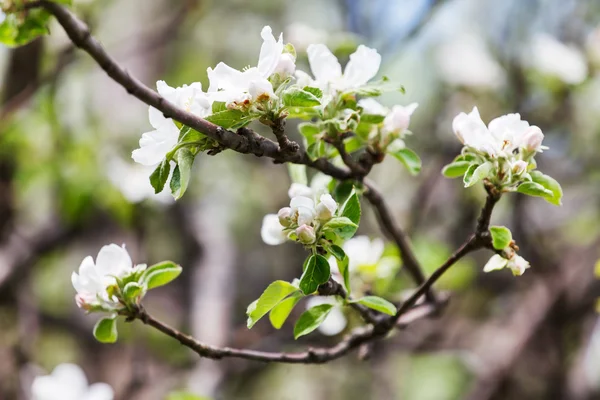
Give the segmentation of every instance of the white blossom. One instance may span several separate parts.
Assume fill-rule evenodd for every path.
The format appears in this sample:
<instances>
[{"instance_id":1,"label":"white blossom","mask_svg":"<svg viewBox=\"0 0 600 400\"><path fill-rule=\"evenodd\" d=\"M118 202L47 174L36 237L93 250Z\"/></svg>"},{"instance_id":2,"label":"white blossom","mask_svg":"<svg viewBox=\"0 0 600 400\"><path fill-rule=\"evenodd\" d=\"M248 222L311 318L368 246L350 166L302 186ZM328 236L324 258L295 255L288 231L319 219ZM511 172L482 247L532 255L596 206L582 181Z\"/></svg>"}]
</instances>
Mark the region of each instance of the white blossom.
<instances>
[{"instance_id":1,"label":"white blossom","mask_svg":"<svg viewBox=\"0 0 600 400\"><path fill-rule=\"evenodd\" d=\"M494 254L489 260L484 267L483 272L489 272L502 269L506 267L510 269L515 276L519 276L523 274L530 266L529 262L522 257L515 254L513 254L511 258L507 259L498 254Z\"/></svg>"},{"instance_id":2,"label":"white blossom","mask_svg":"<svg viewBox=\"0 0 600 400\"><path fill-rule=\"evenodd\" d=\"M290 199L298 196L310 197L308 198L313 197L313 190L308 186L303 184L297 183L292 183L288 191L288 197L289 195Z\"/></svg>"},{"instance_id":3,"label":"white blossom","mask_svg":"<svg viewBox=\"0 0 600 400\"><path fill-rule=\"evenodd\" d=\"M50 375L35 377L31 388L32 400L114 400L114 391L107 383L96 383L88 386L88 382L85 374L79 366L72 364L61 364L55 368Z\"/></svg>"},{"instance_id":4,"label":"white blossom","mask_svg":"<svg viewBox=\"0 0 600 400\"><path fill-rule=\"evenodd\" d=\"M372 98L367 98L359 100L358 105L363 108L364 114L372 114L386 116L383 122L382 133L385 135L394 133L399 134L407 130L409 126L411 117L418 106L418 103L412 103L407 106L398 105L394 105L391 110L382 105Z\"/></svg>"},{"instance_id":5,"label":"white blossom","mask_svg":"<svg viewBox=\"0 0 600 400\"><path fill-rule=\"evenodd\" d=\"M280 223L283 227L289 227L292 223L292 218L291 220L292 215L292 211L290 207L285 207L280 209L277 215Z\"/></svg>"},{"instance_id":6,"label":"white blossom","mask_svg":"<svg viewBox=\"0 0 600 400\"><path fill-rule=\"evenodd\" d=\"M302 196L297 196L291 199L290 205L292 213L292 219L299 225L311 225L316 216L316 212L315 205L314 201L310 198Z\"/></svg>"},{"instance_id":7,"label":"white blossom","mask_svg":"<svg viewBox=\"0 0 600 400\"><path fill-rule=\"evenodd\" d=\"M116 278L122 278L134 272L146 269L146 264L137 265L134 270L131 259L126 249L115 244L111 244L102 247L98 254L95 264L92 256L87 256L82 262L79 268L79 273L73 272L71 278L73 286L77 292L76 299L77 305L81 308L86 309L93 306L102 306L110 308L117 306L116 299L110 297L107 292L107 288L112 285L116 284Z\"/></svg>"},{"instance_id":8,"label":"white blossom","mask_svg":"<svg viewBox=\"0 0 600 400\"><path fill-rule=\"evenodd\" d=\"M509 114L496 118L490 122L487 128L481 118L476 106L469 114L461 113L453 119L453 130L458 139L466 146L471 148L479 152L484 153L493 158L502 156L507 157L512 156L513 151L523 146L529 146L524 140L528 138L529 132L535 132L535 138L540 150L546 147L540 146L543 137L538 127L530 126L528 122L521 119L519 114Z\"/></svg>"},{"instance_id":9,"label":"white blossom","mask_svg":"<svg viewBox=\"0 0 600 400\"><path fill-rule=\"evenodd\" d=\"M263 219L261 230L261 237L264 242L269 245L278 245L284 243L287 239L287 235L283 230L284 228L279 221L278 214L267 214Z\"/></svg>"},{"instance_id":10,"label":"white blossom","mask_svg":"<svg viewBox=\"0 0 600 400\"><path fill-rule=\"evenodd\" d=\"M343 331L347 324L347 320L344 314L341 306L337 303L335 299L328 296L310 296L306 303L306 310L322 304L332 304L333 306L329 313L318 329L323 335L330 336L335 336Z\"/></svg>"},{"instance_id":11,"label":"white blossom","mask_svg":"<svg viewBox=\"0 0 600 400\"><path fill-rule=\"evenodd\" d=\"M525 133L523 139L523 145L525 149L531 152L543 152L541 151L547 147L543 146L542 147L542 143L544 136L540 128L536 126L531 126Z\"/></svg>"},{"instance_id":12,"label":"white blossom","mask_svg":"<svg viewBox=\"0 0 600 400\"><path fill-rule=\"evenodd\" d=\"M349 259L348 269L350 273L358 273L362 271L369 272L374 271L378 277L386 277L397 263L395 260L393 264L386 257L382 257L384 249L384 243L379 237L372 240L367 236L362 235L353 237L345 242L342 247ZM334 279L341 281L339 277L339 270L336 259L331 256L329 260Z\"/></svg>"},{"instance_id":13,"label":"white blossom","mask_svg":"<svg viewBox=\"0 0 600 400\"><path fill-rule=\"evenodd\" d=\"M228 104L235 103L241 103L247 100L254 101L263 97L270 98L275 96L272 85L267 79L275 73L288 72L294 68L289 64L292 60L289 54L283 52L284 45L282 34L276 41L269 26L265 26L260 33L263 40L257 66L248 68L241 71L235 69L222 62L217 65L214 69L208 68L207 71L210 83L208 92L215 101L223 101Z\"/></svg>"},{"instance_id":14,"label":"white blossom","mask_svg":"<svg viewBox=\"0 0 600 400\"><path fill-rule=\"evenodd\" d=\"M169 204L173 202L173 197L168 190L164 190L157 195L149 180L148 176L153 172L154 168L142 165L136 163L126 162L118 156L109 156L105 161L106 173L112 184L118 188L128 202L134 203L138 203L148 199L164 204Z\"/></svg>"},{"instance_id":15,"label":"white blossom","mask_svg":"<svg viewBox=\"0 0 600 400\"><path fill-rule=\"evenodd\" d=\"M350 55L350 59L342 74L342 68L339 62L333 53L324 44L311 44L307 49L310 67L314 77L314 81L309 81L308 84L318 87L328 94L332 94L338 91L344 91L358 88L364 85L376 75L379 69L381 62L381 57L375 49L360 45L354 53ZM308 75L297 70L296 75L299 80L305 81Z\"/></svg>"},{"instance_id":16,"label":"white blossom","mask_svg":"<svg viewBox=\"0 0 600 400\"><path fill-rule=\"evenodd\" d=\"M296 234L298 237L298 239L301 243L306 244L312 244L315 242L316 238L315 231L313 227L309 225L303 224L296 229Z\"/></svg>"},{"instance_id":17,"label":"white blossom","mask_svg":"<svg viewBox=\"0 0 600 400\"><path fill-rule=\"evenodd\" d=\"M165 117L162 112L150 106L149 111L149 120L151 125L155 130L143 134L139 142L140 148L133 151L132 158L137 162L146 166L157 166L176 145L179 135L179 130L172 119ZM157 87L158 93L168 101L179 107L200 117L210 116L212 104L206 94L202 92L202 88L200 83L195 83L176 88L171 87L163 81L157 81Z\"/></svg>"},{"instance_id":18,"label":"white blossom","mask_svg":"<svg viewBox=\"0 0 600 400\"><path fill-rule=\"evenodd\" d=\"M322 194L320 197L320 201L316 208L317 218L321 221L327 221L332 218L336 211L338 206L336 202L330 194Z\"/></svg>"},{"instance_id":19,"label":"white blossom","mask_svg":"<svg viewBox=\"0 0 600 400\"><path fill-rule=\"evenodd\" d=\"M568 84L578 84L584 81L588 74L587 62L583 54L578 48L564 44L548 34L538 34L532 39L529 47L523 56L525 63L542 74L555 77Z\"/></svg>"}]
</instances>

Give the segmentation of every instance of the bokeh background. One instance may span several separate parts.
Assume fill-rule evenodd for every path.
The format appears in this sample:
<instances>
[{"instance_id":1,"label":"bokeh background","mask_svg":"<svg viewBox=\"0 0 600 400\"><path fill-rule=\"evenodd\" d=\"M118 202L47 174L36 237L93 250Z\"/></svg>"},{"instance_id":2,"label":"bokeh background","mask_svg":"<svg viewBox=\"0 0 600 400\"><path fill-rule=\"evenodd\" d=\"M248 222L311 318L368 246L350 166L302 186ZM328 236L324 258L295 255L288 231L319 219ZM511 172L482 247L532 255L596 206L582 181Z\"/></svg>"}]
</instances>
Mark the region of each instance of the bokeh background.
<instances>
[{"instance_id":1,"label":"bokeh background","mask_svg":"<svg viewBox=\"0 0 600 400\"><path fill-rule=\"evenodd\" d=\"M180 279L152 292L144 302L153 314L211 344L274 350L329 345L340 339L315 333L294 342L290 321L278 332L263 320L251 330L246 329L245 307L273 280L297 278L304 255L299 245L266 246L260 239L261 217L287 204L287 168L264 159L229 152L197 158L189 191L177 204L167 194L155 196L147 180L148 172L129 158L142 132L150 130L146 107L105 76L88 55L74 49L56 23L50 35L19 49L0 48L0 399L25 399L33 377L67 361L81 364L92 382L105 381L115 388L118 399L162 399L174 390L185 390L214 399L404 399L408 400L481 399L600 399L600 321L596 307L600 287L593 272L600 253L600 2L593 0L327 0L104 0L75 2L75 9L115 58L150 87L159 78L174 86L197 81L207 84L205 69L221 60L237 68L256 62L261 41L259 31L267 23L297 47L299 68L307 70L304 50L309 43L327 43L343 61L360 42L378 49L383 57L382 73L406 86L406 94L383 97L387 105L419 102L407 143L421 155L425 167L418 178L412 178L396 160L387 160L371 173L387 198L399 222L410 232L417 255L430 273L471 231L485 195L482 188L463 189L460 181L444 179L439 171L461 149L451 130L452 117L477 105L485 121L513 111L543 129L549 150L538 156L539 169L561 181L565 194L562 208L517 194L503 197L491 223L509 226L531 268L517 279L507 271L482 274L489 252L477 252L454 267L436 287L453 295L442 316L417 322L373 347L368 361L360 361L355 354L323 366L268 365L238 360L203 361L177 343L137 322L120 324L117 345L98 344L90 333L97 316L85 316L75 305L70 277L83 258L108 243L126 244L135 262L178 261L185 269ZM367 202L360 233L382 238ZM410 288L410 279L401 273L399 287ZM304 310L298 305L291 322Z\"/></svg>"}]
</instances>

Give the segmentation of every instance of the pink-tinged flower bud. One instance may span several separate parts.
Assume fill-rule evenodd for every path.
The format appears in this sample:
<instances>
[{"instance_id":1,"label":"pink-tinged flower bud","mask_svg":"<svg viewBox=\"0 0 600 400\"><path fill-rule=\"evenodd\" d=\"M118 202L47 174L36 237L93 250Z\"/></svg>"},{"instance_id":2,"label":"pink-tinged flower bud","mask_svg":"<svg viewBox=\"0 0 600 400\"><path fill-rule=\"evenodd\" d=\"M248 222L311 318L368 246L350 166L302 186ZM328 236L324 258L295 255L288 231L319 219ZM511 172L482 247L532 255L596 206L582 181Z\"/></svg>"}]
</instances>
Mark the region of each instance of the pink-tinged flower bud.
<instances>
[{"instance_id":1,"label":"pink-tinged flower bud","mask_svg":"<svg viewBox=\"0 0 600 400\"><path fill-rule=\"evenodd\" d=\"M516 175L520 175L526 171L528 167L528 163L522 160L517 160L519 161L515 161L512 165L512 172Z\"/></svg>"},{"instance_id":2,"label":"pink-tinged flower bud","mask_svg":"<svg viewBox=\"0 0 600 400\"><path fill-rule=\"evenodd\" d=\"M296 233L298 238L301 243L306 244L311 244L315 242L316 238L314 228L308 225L302 225L296 229Z\"/></svg>"},{"instance_id":3,"label":"pink-tinged flower bud","mask_svg":"<svg viewBox=\"0 0 600 400\"><path fill-rule=\"evenodd\" d=\"M292 211L290 207L284 207L279 210L278 214L278 218L281 225L285 227L289 227L292 223Z\"/></svg>"},{"instance_id":4,"label":"pink-tinged flower bud","mask_svg":"<svg viewBox=\"0 0 600 400\"><path fill-rule=\"evenodd\" d=\"M524 133L523 140L523 145L526 150L532 152L539 152L542 146L541 146L544 136L540 128L536 126L532 126Z\"/></svg>"},{"instance_id":5,"label":"pink-tinged flower bud","mask_svg":"<svg viewBox=\"0 0 600 400\"><path fill-rule=\"evenodd\" d=\"M295 61L295 57L291 54L287 53L283 53L279 59L279 61L276 67L274 72L280 75L284 79L294 74L296 69Z\"/></svg>"}]
</instances>

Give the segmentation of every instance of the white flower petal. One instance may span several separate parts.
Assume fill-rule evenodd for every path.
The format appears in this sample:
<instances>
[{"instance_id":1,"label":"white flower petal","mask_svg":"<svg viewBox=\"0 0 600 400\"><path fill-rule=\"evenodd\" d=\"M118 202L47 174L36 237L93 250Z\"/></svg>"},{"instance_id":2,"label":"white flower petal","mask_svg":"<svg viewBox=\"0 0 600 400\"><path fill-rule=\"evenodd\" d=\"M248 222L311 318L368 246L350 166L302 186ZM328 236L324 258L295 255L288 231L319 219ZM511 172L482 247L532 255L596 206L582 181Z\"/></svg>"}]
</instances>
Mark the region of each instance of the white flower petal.
<instances>
[{"instance_id":1,"label":"white flower petal","mask_svg":"<svg viewBox=\"0 0 600 400\"><path fill-rule=\"evenodd\" d=\"M264 242L269 245L278 245L283 243L287 240L287 236L283 231L284 227L280 223L277 214L267 214L263 219L261 230L261 237Z\"/></svg>"},{"instance_id":2,"label":"white flower petal","mask_svg":"<svg viewBox=\"0 0 600 400\"><path fill-rule=\"evenodd\" d=\"M281 34L277 42L272 33L272 29L268 26L264 26L261 32L261 36L263 40L261 48L257 67L260 73L264 78L268 78L275 70L281 57L284 45L283 44L283 38Z\"/></svg>"},{"instance_id":3,"label":"white flower petal","mask_svg":"<svg viewBox=\"0 0 600 400\"><path fill-rule=\"evenodd\" d=\"M292 183L288 191L288 195L291 199L295 197L301 196L310 198L313 196L313 192L311 188L303 184L297 183Z\"/></svg>"},{"instance_id":4,"label":"white flower petal","mask_svg":"<svg viewBox=\"0 0 600 400\"><path fill-rule=\"evenodd\" d=\"M313 44L308 46L307 51L310 66L313 74L317 81L328 83L340 79L342 76L342 71L340 63L330 50L324 44Z\"/></svg>"},{"instance_id":5,"label":"white flower petal","mask_svg":"<svg viewBox=\"0 0 600 400\"><path fill-rule=\"evenodd\" d=\"M361 45L360 45L354 53L350 55L350 59L344 71L343 79L345 88L356 88L365 84L375 76L379 70L381 62L381 55L374 49Z\"/></svg>"},{"instance_id":6,"label":"white flower petal","mask_svg":"<svg viewBox=\"0 0 600 400\"><path fill-rule=\"evenodd\" d=\"M389 109L388 109L376 100L372 98L365 98L358 101L358 106L360 106L365 114L370 114L386 116L389 112Z\"/></svg>"},{"instance_id":7,"label":"white flower petal","mask_svg":"<svg viewBox=\"0 0 600 400\"><path fill-rule=\"evenodd\" d=\"M179 131L173 122L169 120L170 124L165 125L162 129L144 133L139 142L140 148L133 151L132 153L132 157L135 162L148 166L154 166L160 163L164 158L168 152L172 150L177 143Z\"/></svg>"},{"instance_id":8,"label":"white flower petal","mask_svg":"<svg viewBox=\"0 0 600 400\"><path fill-rule=\"evenodd\" d=\"M489 260L484 267L483 271L485 272L489 272L502 269L507 266L508 262L508 260L504 258L497 254L494 254Z\"/></svg>"},{"instance_id":9,"label":"white flower petal","mask_svg":"<svg viewBox=\"0 0 600 400\"><path fill-rule=\"evenodd\" d=\"M96 383L91 385L85 395L81 400L114 400L114 392L111 386L105 383Z\"/></svg>"},{"instance_id":10,"label":"white flower petal","mask_svg":"<svg viewBox=\"0 0 600 400\"><path fill-rule=\"evenodd\" d=\"M101 248L96 260L96 266L97 270L105 275L113 275L119 277L127 274L132 271L132 261L126 249L115 244L110 244Z\"/></svg>"}]
</instances>

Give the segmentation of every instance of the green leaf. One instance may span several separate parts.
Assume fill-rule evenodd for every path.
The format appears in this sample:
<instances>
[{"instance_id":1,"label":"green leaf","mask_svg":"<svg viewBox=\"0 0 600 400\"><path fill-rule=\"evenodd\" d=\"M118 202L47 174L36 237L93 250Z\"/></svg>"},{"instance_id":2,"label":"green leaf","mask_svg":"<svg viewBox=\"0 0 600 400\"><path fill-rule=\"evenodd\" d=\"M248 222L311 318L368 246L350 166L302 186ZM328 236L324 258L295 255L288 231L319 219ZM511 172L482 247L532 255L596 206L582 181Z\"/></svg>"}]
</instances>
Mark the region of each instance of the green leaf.
<instances>
[{"instance_id":1,"label":"green leaf","mask_svg":"<svg viewBox=\"0 0 600 400\"><path fill-rule=\"evenodd\" d=\"M376 296L366 296L359 299L354 300L351 302L361 304L367 307L388 315L395 315L397 311L395 305L388 301L380 297Z\"/></svg>"},{"instance_id":2,"label":"green leaf","mask_svg":"<svg viewBox=\"0 0 600 400\"><path fill-rule=\"evenodd\" d=\"M354 186L351 181L343 181L338 183L337 183L333 189L332 197L334 198L337 203L342 204L346 201L353 192ZM335 183L337 181L331 181Z\"/></svg>"},{"instance_id":3,"label":"green leaf","mask_svg":"<svg viewBox=\"0 0 600 400\"><path fill-rule=\"evenodd\" d=\"M538 171L531 171L530 175L533 181L543 186L544 188L552 193L552 197L544 196L545 199L552 204L559 206L562 204L561 198L562 200L563 192L561 186L555 179Z\"/></svg>"},{"instance_id":4,"label":"green leaf","mask_svg":"<svg viewBox=\"0 0 600 400\"><path fill-rule=\"evenodd\" d=\"M326 283L330 277L330 265L326 258L320 255L311 255L306 265L306 267L301 277L299 286L303 293L307 295L315 292L321 284Z\"/></svg>"},{"instance_id":5,"label":"green leaf","mask_svg":"<svg viewBox=\"0 0 600 400\"><path fill-rule=\"evenodd\" d=\"M507 228L503 226L490 226L490 232L492 237L492 241L493 247L497 250L502 250L509 246L512 240L512 236L511 231Z\"/></svg>"},{"instance_id":6,"label":"green leaf","mask_svg":"<svg viewBox=\"0 0 600 400\"><path fill-rule=\"evenodd\" d=\"M288 163L288 170L292 183L297 183L305 185L309 184L308 183L306 169L306 165L298 164Z\"/></svg>"},{"instance_id":7,"label":"green leaf","mask_svg":"<svg viewBox=\"0 0 600 400\"><path fill-rule=\"evenodd\" d=\"M169 176L170 170L170 162L165 158L153 172L150 176L150 182L155 191L156 194L160 193L163 189Z\"/></svg>"},{"instance_id":8,"label":"green leaf","mask_svg":"<svg viewBox=\"0 0 600 400\"><path fill-rule=\"evenodd\" d=\"M116 323L116 316L112 316L101 319L95 324L93 332L94 336L99 342L104 343L114 343L117 341L118 335Z\"/></svg>"},{"instance_id":9,"label":"green leaf","mask_svg":"<svg viewBox=\"0 0 600 400\"><path fill-rule=\"evenodd\" d=\"M352 222L349 218L345 217L334 217L324 225L323 229L332 231L338 235L341 238L345 240L352 238L358 229L358 225Z\"/></svg>"},{"instance_id":10,"label":"green leaf","mask_svg":"<svg viewBox=\"0 0 600 400\"><path fill-rule=\"evenodd\" d=\"M491 171L493 167L492 162L486 162L478 166L474 164L470 166L464 176L463 180L465 188L470 187L488 176Z\"/></svg>"},{"instance_id":11,"label":"green leaf","mask_svg":"<svg viewBox=\"0 0 600 400\"><path fill-rule=\"evenodd\" d=\"M0 25L0 43L10 46L21 46L33 40L38 37L49 33L48 26L51 14L40 8L29 10L24 13L14 14L16 13L7 14L4 20Z\"/></svg>"},{"instance_id":12,"label":"green leaf","mask_svg":"<svg viewBox=\"0 0 600 400\"><path fill-rule=\"evenodd\" d=\"M517 187L517 192L536 197L541 197L547 199L554 198L554 193L546 188L540 184L535 182L524 182Z\"/></svg>"},{"instance_id":13,"label":"green leaf","mask_svg":"<svg viewBox=\"0 0 600 400\"><path fill-rule=\"evenodd\" d=\"M403 163L408 170L411 175L416 175L420 172L421 168L421 161L418 155L412 150L407 148L400 149L402 150L391 153L393 156Z\"/></svg>"},{"instance_id":14,"label":"green leaf","mask_svg":"<svg viewBox=\"0 0 600 400\"><path fill-rule=\"evenodd\" d=\"M288 296L298 290L298 288L287 282L280 280L273 282L269 285L258 299L248 307L247 314L248 318L247 323L248 328L251 328L259 320L281 301Z\"/></svg>"},{"instance_id":15,"label":"green leaf","mask_svg":"<svg viewBox=\"0 0 600 400\"><path fill-rule=\"evenodd\" d=\"M137 282L130 282L125 285L123 292L126 299L131 300L135 299L142 293L143 289Z\"/></svg>"},{"instance_id":16,"label":"green leaf","mask_svg":"<svg viewBox=\"0 0 600 400\"><path fill-rule=\"evenodd\" d=\"M351 220L354 224L359 225L361 216L361 210L360 201L356 192L354 192L347 200L342 207L341 216L346 217Z\"/></svg>"},{"instance_id":17,"label":"green leaf","mask_svg":"<svg viewBox=\"0 0 600 400\"><path fill-rule=\"evenodd\" d=\"M337 263L338 269L343 278L346 289L349 295L351 292L350 284L349 265L349 259L342 248L336 245L329 246L330 253L337 259Z\"/></svg>"},{"instance_id":18,"label":"green leaf","mask_svg":"<svg viewBox=\"0 0 600 400\"><path fill-rule=\"evenodd\" d=\"M447 165L442 169L442 173L445 177L450 178L456 178L464 175L472 164L472 162L468 161L460 161L456 162L453 162Z\"/></svg>"},{"instance_id":19,"label":"green leaf","mask_svg":"<svg viewBox=\"0 0 600 400\"><path fill-rule=\"evenodd\" d=\"M404 87L400 85L390 83L388 77L383 77L381 80L369 83L358 88L349 90L344 93L353 93L364 96L370 97L374 97L379 96L385 92L398 91L404 93L405 91Z\"/></svg>"},{"instance_id":20,"label":"green leaf","mask_svg":"<svg viewBox=\"0 0 600 400\"><path fill-rule=\"evenodd\" d=\"M187 189L191 174L191 170L195 157L188 147L183 147L177 151L175 156L177 164L176 168L174 171L170 186L173 197L177 200L181 198Z\"/></svg>"},{"instance_id":21,"label":"green leaf","mask_svg":"<svg viewBox=\"0 0 600 400\"><path fill-rule=\"evenodd\" d=\"M207 120L226 129L232 128L239 125L250 121L252 119L250 117L245 115L242 111L234 109L232 110L226 109L226 110L215 113L205 118Z\"/></svg>"},{"instance_id":22,"label":"green leaf","mask_svg":"<svg viewBox=\"0 0 600 400\"><path fill-rule=\"evenodd\" d=\"M304 91L313 94L318 100L322 99L323 95L323 93L321 89L315 87L305 86L303 89Z\"/></svg>"},{"instance_id":23,"label":"green leaf","mask_svg":"<svg viewBox=\"0 0 600 400\"><path fill-rule=\"evenodd\" d=\"M226 102L222 102L215 101L212 105L212 110L211 114L215 114L221 112L226 111L228 110L226 104Z\"/></svg>"},{"instance_id":24,"label":"green leaf","mask_svg":"<svg viewBox=\"0 0 600 400\"><path fill-rule=\"evenodd\" d=\"M385 118L386 117L382 115L372 114L361 114L360 121L361 123L372 124L380 124Z\"/></svg>"},{"instance_id":25,"label":"green leaf","mask_svg":"<svg viewBox=\"0 0 600 400\"><path fill-rule=\"evenodd\" d=\"M300 89L297 87L292 86L284 91L282 95L282 100L284 105L288 107L312 107L317 106L321 104L319 98L312 93L311 92Z\"/></svg>"},{"instance_id":26,"label":"green leaf","mask_svg":"<svg viewBox=\"0 0 600 400\"><path fill-rule=\"evenodd\" d=\"M178 277L182 271L182 267L170 261L166 261L152 265L143 272L140 281L144 287L148 290L165 285Z\"/></svg>"},{"instance_id":27,"label":"green leaf","mask_svg":"<svg viewBox=\"0 0 600 400\"><path fill-rule=\"evenodd\" d=\"M299 302L303 295L300 291L296 291L291 295L280 302L270 311L269 316L270 321L274 328L280 329L297 303Z\"/></svg>"},{"instance_id":28,"label":"green leaf","mask_svg":"<svg viewBox=\"0 0 600 400\"><path fill-rule=\"evenodd\" d=\"M322 304L314 307L304 312L300 317L296 323L294 329L294 338L297 339L302 336L306 335L317 329L327 316L334 306L330 304Z\"/></svg>"},{"instance_id":29,"label":"green leaf","mask_svg":"<svg viewBox=\"0 0 600 400\"><path fill-rule=\"evenodd\" d=\"M180 132L178 139L178 144L187 143L197 143L204 139L207 139L207 137L201 133L185 125L181 127Z\"/></svg>"}]
</instances>

